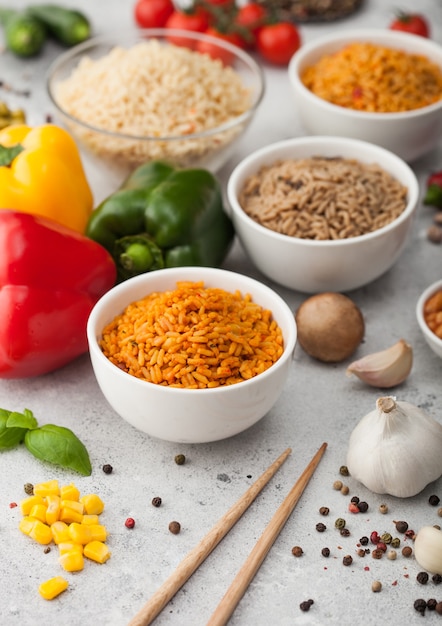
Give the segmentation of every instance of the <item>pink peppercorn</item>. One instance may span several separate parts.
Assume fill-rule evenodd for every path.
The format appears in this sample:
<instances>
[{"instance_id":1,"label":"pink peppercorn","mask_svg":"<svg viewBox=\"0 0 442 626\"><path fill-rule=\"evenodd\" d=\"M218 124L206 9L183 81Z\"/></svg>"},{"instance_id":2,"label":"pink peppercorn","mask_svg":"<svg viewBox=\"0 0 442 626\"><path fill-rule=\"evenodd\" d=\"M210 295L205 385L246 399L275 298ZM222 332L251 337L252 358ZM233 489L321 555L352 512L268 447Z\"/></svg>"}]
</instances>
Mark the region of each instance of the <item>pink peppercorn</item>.
<instances>
[{"instance_id":1,"label":"pink peppercorn","mask_svg":"<svg viewBox=\"0 0 442 626\"><path fill-rule=\"evenodd\" d=\"M376 545L379 543L380 539L380 537L377 531L373 531L370 535L370 539L372 543Z\"/></svg>"},{"instance_id":2,"label":"pink peppercorn","mask_svg":"<svg viewBox=\"0 0 442 626\"><path fill-rule=\"evenodd\" d=\"M130 529L134 528L135 524L135 520L133 518L129 517L130 518L127 518L125 522L125 526Z\"/></svg>"}]
</instances>

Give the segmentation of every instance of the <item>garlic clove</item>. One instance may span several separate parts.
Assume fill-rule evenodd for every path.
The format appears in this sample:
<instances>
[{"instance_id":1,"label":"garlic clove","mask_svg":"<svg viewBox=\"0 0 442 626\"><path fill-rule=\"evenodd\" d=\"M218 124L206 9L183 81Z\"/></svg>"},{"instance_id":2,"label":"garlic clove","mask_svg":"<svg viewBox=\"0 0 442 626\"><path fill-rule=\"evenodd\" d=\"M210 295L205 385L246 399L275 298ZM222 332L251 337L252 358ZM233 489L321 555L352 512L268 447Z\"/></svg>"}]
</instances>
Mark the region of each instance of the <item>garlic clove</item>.
<instances>
[{"instance_id":1,"label":"garlic clove","mask_svg":"<svg viewBox=\"0 0 442 626\"><path fill-rule=\"evenodd\" d=\"M385 388L390 388L400 384L407 378L411 370L413 362L413 352L411 347L404 339L400 339L399 341L387 349L382 351L370 354L350 364L346 371L347 376L355 375L364 382L374 387Z\"/></svg>"},{"instance_id":2,"label":"garlic clove","mask_svg":"<svg viewBox=\"0 0 442 626\"><path fill-rule=\"evenodd\" d=\"M425 570L434 574L442 574L442 532L433 526L423 526L418 532L415 539L414 546L415 557L420 566Z\"/></svg>"}]
</instances>

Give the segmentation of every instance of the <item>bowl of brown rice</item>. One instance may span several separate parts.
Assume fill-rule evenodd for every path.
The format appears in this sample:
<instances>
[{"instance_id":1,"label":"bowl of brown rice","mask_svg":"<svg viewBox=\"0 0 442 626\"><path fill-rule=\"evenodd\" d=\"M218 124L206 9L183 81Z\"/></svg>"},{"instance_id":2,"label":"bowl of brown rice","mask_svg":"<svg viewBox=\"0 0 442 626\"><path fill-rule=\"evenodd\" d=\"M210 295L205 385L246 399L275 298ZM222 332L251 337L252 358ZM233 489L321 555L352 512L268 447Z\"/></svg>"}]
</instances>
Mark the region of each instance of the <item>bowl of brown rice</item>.
<instances>
[{"instance_id":1,"label":"bowl of brown rice","mask_svg":"<svg viewBox=\"0 0 442 626\"><path fill-rule=\"evenodd\" d=\"M346 292L366 285L386 273L399 258L410 237L418 204L419 188L417 179L410 166L394 154L374 144L349 138L313 136L286 140L259 149L240 162L232 172L227 187L229 209L237 235L246 253L262 274L285 287L305 293L317 293L325 291Z\"/></svg>"},{"instance_id":2,"label":"bowl of brown rice","mask_svg":"<svg viewBox=\"0 0 442 626\"><path fill-rule=\"evenodd\" d=\"M227 42L201 33L168 29L138 29L94 37L60 55L48 70L47 89L56 117L76 138L82 150L95 165L105 169L112 178L112 185L118 184L139 165L151 160L165 160L178 167L203 167L215 173L232 154L261 102L265 88L263 71L249 54ZM208 45L214 56L199 51L199 47Z\"/></svg>"},{"instance_id":3,"label":"bowl of brown rice","mask_svg":"<svg viewBox=\"0 0 442 626\"><path fill-rule=\"evenodd\" d=\"M306 131L312 135L331 135L348 137L372 142L393 152L409 163L435 149L442 139L442 46L430 39L392 30L361 29L343 31L316 38L302 46L294 55L289 63L288 74L300 120Z\"/></svg>"},{"instance_id":4,"label":"bowl of brown rice","mask_svg":"<svg viewBox=\"0 0 442 626\"><path fill-rule=\"evenodd\" d=\"M91 361L99 387L113 410L135 428L159 439L184 443L197 443L215 441L233 436L252 426L272 410L283 390L291 368L297 335L294 315L284 300L268 286L247 276L218 268L182 267L153 271L128 280L114 287L97 302L89 317L87 331Z\"/></svg>"}]
</instances>

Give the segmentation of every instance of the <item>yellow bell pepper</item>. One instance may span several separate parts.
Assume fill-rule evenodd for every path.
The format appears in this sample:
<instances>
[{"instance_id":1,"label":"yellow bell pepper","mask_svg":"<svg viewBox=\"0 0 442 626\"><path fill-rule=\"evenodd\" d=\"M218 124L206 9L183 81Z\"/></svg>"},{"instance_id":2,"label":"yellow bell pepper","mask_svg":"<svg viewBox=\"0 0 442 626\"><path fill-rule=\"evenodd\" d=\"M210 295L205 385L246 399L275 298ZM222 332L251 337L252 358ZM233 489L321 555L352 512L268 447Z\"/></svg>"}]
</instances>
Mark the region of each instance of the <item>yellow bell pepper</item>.
<instances>
[{"instance_id":1,"label":"yellow bell pepper","mask_svg":"<svg viewBox=\"0 0 442 626\"><path fill-rule=\"evenodd\" d=\"M62 128L50 123L33 128L26 125L12 125L0 131L0 146L11 148L18 145L24 148L6 165L0 165L0 209L12 209L49 218L80 233L84 233L88 220L93 208L93 196L85 174L78 148L72 136Z\"/></svg>"}]
</instances>

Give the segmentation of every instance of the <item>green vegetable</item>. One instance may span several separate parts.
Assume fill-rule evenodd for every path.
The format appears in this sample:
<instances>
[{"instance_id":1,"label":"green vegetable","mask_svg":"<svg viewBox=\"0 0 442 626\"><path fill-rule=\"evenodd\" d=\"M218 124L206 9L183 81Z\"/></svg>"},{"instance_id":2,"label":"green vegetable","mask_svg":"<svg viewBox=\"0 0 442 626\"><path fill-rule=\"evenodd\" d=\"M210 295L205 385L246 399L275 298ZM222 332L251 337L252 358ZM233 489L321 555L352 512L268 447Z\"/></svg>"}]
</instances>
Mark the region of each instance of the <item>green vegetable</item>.
<instances>
[{"instance_id":1,"label":"green vegetable","mask_svg":"<svg viewBox=\"0 0 442 626\"><path fill-rule=\"evenodd\" d=\"M54 4L41 4L39 5L31 5L26 9L29 15L44 25L50 35L65 46L73 46L82 42L89 38L91 34L91 26L88 19L84 14L77 10L67 8Z\"/></svg>"},{"instance_id":2,"label":"green vegetable","mask_svg":"<svg viewBox=\"0 0 442 626\"><path fill-rule=\"evenodd\" d=\"M41 51L46 41L46 30L43 24L39 20L32 16L26 11L17 11L9 9L0 9L0 23L4 26L5 41L6 47L14 54L21 57L30 57L38 55Z\"/></svg>"},{"instance_id":3,"label":"green vegetable","mask_svg":"<svg viewBox=\"0 0 442 626\"><path fill-rule=\"evenodd\" d=\"M91 475L92 469L88 453L84 445L69 428L48 424L40 427L31 410L26 409L21 413L0 409L0 451L15 447L24 441L26 448L38 459L61 466L67 469L72 469L86 476Z\"/></svg>"},{"instance_id":4,"label":"green vegetable","mask_svg":"<svg viewBox=\"0 0 442 626\"><path fill-rule=\"evenodd\" d=\"M81 474L87 476L91 474L91 465L87 450L83 444L70 429L50 424L38 428L26 431L24 442L26 447L36 458L45 461L75 470Z\"/></svg>"},{"instance_id":5,"label":"green vegetable","mask_svg":"<svg viewBox=\"0 0 442 626\"><path fill-rule=\"evenodd\" d=\"M86 228L86 235L99 243L111 253L115 261L120 282L136 275L165 267L190 266L219 266L226 256L234 237L233 225L224 210L221 191L218 181L209 171L202 169L178 169L159 161L152 161L137 168L117 192L106 199L93 211Z\"/></svg>"}]
</instances>

